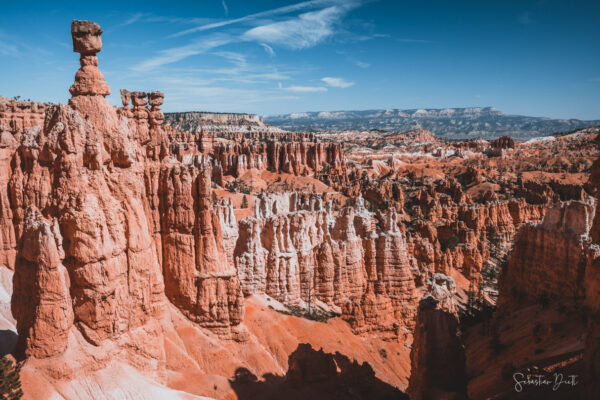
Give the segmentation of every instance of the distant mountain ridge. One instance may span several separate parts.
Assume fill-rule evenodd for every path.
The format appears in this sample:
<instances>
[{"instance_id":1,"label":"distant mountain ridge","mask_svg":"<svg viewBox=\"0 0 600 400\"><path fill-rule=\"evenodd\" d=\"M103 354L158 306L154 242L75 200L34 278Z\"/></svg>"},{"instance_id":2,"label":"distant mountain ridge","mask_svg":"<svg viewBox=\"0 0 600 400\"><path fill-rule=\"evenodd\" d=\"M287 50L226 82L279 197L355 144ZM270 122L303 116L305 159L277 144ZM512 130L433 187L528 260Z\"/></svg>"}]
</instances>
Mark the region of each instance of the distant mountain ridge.
<instances>
[{"instance_id":1,"label":"distant mountain ridge","mask_svg":"<svg viewBox=\"0 0 600 400\"><path fill-rule=\"evenodd\" d=\"M254 132L283 132L280 128L272 126L266 125L260 117L254 114L240 113L204 112L176 112L174 113L164 113L164 123L174 128L180 130L198 133L202 131L217 133Z\"/></svg>"},{"instance_id":2,"label":"distant mountain ridge","mask_svg":"<svg viewBox=\"0 0 600 400\"><path fill-rule=\"evenodd\" d=\"M418 129L426 129L441 137L450 138L470 138L475 137L494 138L506 135L519 139L526 139L571 131L591 126L600 125L600 120L585 121L576 119L556 119L505 114L493 107L470 107L466 108L420 109L389 109L354 111L308 112L269 116L263 117L266 123L291 131L329 131L352 130L362 131L374 129L389 131L406 131Z\"/></svg>"}]
</instances>

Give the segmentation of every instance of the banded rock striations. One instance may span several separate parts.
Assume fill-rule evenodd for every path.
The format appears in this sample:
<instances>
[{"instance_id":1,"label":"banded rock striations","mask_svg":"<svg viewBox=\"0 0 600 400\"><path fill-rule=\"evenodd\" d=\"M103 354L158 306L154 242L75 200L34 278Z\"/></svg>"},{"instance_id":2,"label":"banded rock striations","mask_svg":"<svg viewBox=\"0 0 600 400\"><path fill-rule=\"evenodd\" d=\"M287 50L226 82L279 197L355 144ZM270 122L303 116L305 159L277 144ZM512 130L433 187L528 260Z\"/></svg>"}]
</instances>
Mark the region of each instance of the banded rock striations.
<instances>
[{"instance_id":1,"label":"banded rock striations","mask_svg":"<svg viewBox=\"0 0 600 400\"><path fill-rule=\"evenodd\" d=\"M83 373L100 391L132 379L127 389L156 396L162 385L180 386L167 371L206 373L210 382L220 382L233 375L235 359L257 372L279 371L280 356L291 349L297 338L284 340L269 352L265 346L266 337L256 326L245 327L243 290L250 295L248 282L238 268L240 238L247 234L242 223L238 226L232 203L224 199L214 204L212 182L219 165L215 148L192 145L187 154L180 154L181 139L190 135L161 125L163 94L122 91L123 107L116 109L104 97L111 91L97 68L97 54L101 49L100 26L88 21L73 21L73 49L81 54L81 69L77 72L68 105L19 107L12 102L2 110L3 127L2 138L3 180L6 196L2 198L2 270L14 275L11 305L19 338L14 352L25 359L23 377L28 397L50 398L58 393L77 399ZM301 219L326 218L325 225L331 223L318 198L300 199L293 193L294 215L258 215L264 234L260 244L269 250L266 280L258 280L269 292L291 305L299 302L311 285L307 275L319 268L313 258L324 236L332 235L331 244L348 250L338 266L340 288L331 288L333 279L323 277L329 297L339 293L338 306L332 300L325 303L336 307L351 300L361 303L367 285L361 238L354 233L353 209L344 210L339 223L316 235ZM307 175L327 165L341 173L344 161L340 146L303 141L271 144L264 159L272 158L269 168ZM382 364L379 369L400 386L405 378ZM348 336L349 328L331 328L321 323L332 338ZM207 350L211 341L218 354L196 354L192 348L199 342ZM362 349L354 354L376 364L375 352ZM390 293L398 291L394 272L386 272ZM192 392L206 394L210 384L203 381ZM295 245L278 241L290 229ZM148 380L147 388L134 383L135 379ZM327 275L330 265L322 263L320 267ZM221 354L237 354L227 362ZM394 232L402 250L402 236ZM412 280L405 270L403 280ZM368 235L361 222L362 236ZM119 371L113 380L111 370Z\"/></svg>"},{"instance_id":2,"label":"banded rock striations","mask_svg":"<svg viewBox=\"0 0 600 400\"><path fill-rule=\"evenodd\" d=\"M227 266L219 220L210 203L211 188L210 167L184 165L156 150L164 141L161 125L152 122L158 115L156 96L149 96L154 110L146 114L139 93L134 93L134 118L121 114L104 99L109 90L94 64L83 63L77 75L70 104L50 107L46 113L43 129L35 125L23 133L20 144L13 150L8 188L13 217L4 219L3 232L15 231L16 253L10 240L5 246L4 255L8 265L15 265L15 282L12 303L19 334L19 349L27 355L39 358L61 354L67 349L72 325L91 343L100 346L108 339L115 340L131 331L147 326L151 318L159 318L164 313L167 298L200 325L216 329L227 335L231 326L239 325L243 315L241 292L235 270ZM94 57L101 47L100 28L92 22L76 20L73 24L74 50L86 57Z\"/></svg>"},{"instance_id":3,"label":"banded rock striations","mask_svg":"<svg viewBox=\"0 0 600 400\"><path fill-rule=\"evenodd\" d=\"M332 213L331 205L324 207L320 197L316 195L302 196L296 193L274 199L267 196L260 197L256 205L255 217L240 221L240 237L235 252L236 265L244 294L264 293L286 304L318 301L342 311L342 317L348 321L356 332L378 330L398 333L400 326L406 325L405 335L409 336L414 317L416 289L406 252L407 247L405 237L399 230L395 212L392 208L376 223L376 218L365 209L360 197L356 207L343 207L335 217Z\"/></svg>"},{"instance_id":4,"label":"banded rock striations","mask_svg":"<svg viewBox=\"0 0 600 400\"><path fill-rule=\"evenodd\" d=\"M470 372L468 392L470 398L480 399L498 396L510 396L524 398L592 398L583 393L592 389L594 379L585 370L585 364L592 364L590 349L591 343L583 339L586 335L585 320L588 310L583 307L590 293L589 289L600 252L598 245L592 243L589 234L595 206L593 202L570 201L552 206L547 211L542 222L538 225L528 224L522 227L517 234L513 250L502 272L498 302L498 310L490 321L486 321L470 328L465 336L466 352L466 369ZM538 374L551 376L555 373L574 374L580 378L580 386L564 387L557 391L550 388L529 388L519 393L515 392L513 374Z\"/></svg>"},{"instance_id":5,"label":"banded rock striations","mask_svg":"<svg viewBox=\"0 0 600 400\"><path fill-rule=\"evenodd\" d=\"M111 91L98 68L102 29L91 21L73 21L73 49L80 54L80 64L67 106L0 99L0 323L19 332L16 353L24 362L23 377L28 398L78 398L116 391L155 398L193 394L229 398L268 384L283 390L305 384L333 388L365 375L368 386L396 396L409 385L413 398L449 396L478 398L505 393L503 370L583 355L583 361L566 364L593 377L598 367L598 224L594 199L598 163L592 168L594 179L586 183L592 160L599 154L591 144L597 128L542 140L524 142L505 137L492 142L480 139L449 143L422 129L382 136L377 133L317 135L285 132L265 125L257 117L201 114L203 122L191 126L197 115L164 116L164 93L121 90L122 107L112 107L105 98ZM497 297L497 274L503 265L497 311L493 318L468 330L458 321L476 286L487 305ZM586 319L562 316L565 311L585 309ZM249 377L262 375L262 381L240 382ZM574 333L565 334L565 320ZM324 351L313 351L305 341Z\"/></svg>"}]
</instances>

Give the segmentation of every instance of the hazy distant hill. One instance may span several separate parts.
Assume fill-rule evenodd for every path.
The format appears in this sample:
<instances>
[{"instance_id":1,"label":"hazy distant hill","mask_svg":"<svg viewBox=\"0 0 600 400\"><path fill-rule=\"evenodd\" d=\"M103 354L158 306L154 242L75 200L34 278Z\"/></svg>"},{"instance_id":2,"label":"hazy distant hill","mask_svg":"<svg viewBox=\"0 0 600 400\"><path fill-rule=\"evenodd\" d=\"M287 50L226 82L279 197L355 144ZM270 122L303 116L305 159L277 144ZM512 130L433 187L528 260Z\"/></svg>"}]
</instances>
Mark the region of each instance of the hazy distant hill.
<instances>
[{"instance_id":1,"label":"hazy distant hill","mask_svg":"<svg viewBox=\"0 0 600 400\"><path fill-rule=\"evenodd\" d=\"M198 112L178 112L174 113L164 113L165 119L165 123L178 130L187 131L194 133L198 133L204 130L207 132L231 132L281 132L281 128L266 125L260 117L254 114L238 113Z\"/></svg>"},{"instance_id":2,"label":"hazy distant hill","mask_svg":"<svg viewBox=\"0 0 600 400\"><path fill-rule=\"evenodd\" d=\"M600 120L586 121L574 119L555 119L504 114L492 107L475 107L469 108L425 109L401 110L397 109L353 111L319 112L309 112L270 116L263 118L266 123L288 130L295 131L363 130L376 129L394 131L406 131L421 128L427 129L439 136L450 138L464 138L481 136L487 138L492 138L508 135L522 139L562 132L567 132L590 126L600 125Z\"/></svg>"}]
</instances>

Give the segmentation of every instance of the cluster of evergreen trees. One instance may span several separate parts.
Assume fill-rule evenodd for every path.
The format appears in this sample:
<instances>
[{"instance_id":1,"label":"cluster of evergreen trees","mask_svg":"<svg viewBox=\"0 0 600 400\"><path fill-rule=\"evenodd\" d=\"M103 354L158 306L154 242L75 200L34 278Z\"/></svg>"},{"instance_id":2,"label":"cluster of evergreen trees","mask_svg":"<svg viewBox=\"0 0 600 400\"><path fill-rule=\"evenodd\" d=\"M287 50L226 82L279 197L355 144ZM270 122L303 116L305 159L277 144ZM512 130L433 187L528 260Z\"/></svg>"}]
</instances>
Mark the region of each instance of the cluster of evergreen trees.
<instances>
[{"instance_id":1,"label":"cluster of evergreen trees","mask_svg":"<svg viewBox=\"0 0 600 400\"><path fill-rule=\"evenodd\" d=\"M0 358L0 400L14 400L21 399L23 395L20 379L20 368L14 364L12 360L5 356L5 357Z\"/></svg>"}]
</instances>

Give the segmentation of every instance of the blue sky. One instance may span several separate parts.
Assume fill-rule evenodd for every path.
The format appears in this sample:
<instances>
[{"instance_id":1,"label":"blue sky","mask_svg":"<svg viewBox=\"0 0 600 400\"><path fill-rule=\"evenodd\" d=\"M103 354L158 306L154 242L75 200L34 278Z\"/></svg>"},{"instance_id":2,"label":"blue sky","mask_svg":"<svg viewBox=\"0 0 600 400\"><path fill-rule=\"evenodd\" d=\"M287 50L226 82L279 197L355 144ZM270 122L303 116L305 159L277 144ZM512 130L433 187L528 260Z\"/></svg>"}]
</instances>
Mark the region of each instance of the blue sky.
<instances>
[{"instance_id":1,"label":"blue sky","mask_svg":"<svg viewBox=\"0 0 600 400\"><path fill-rule=\"evenodd\" d=\"M99 56L100 67L113 91L109 101L119 105L118 92L122 87L132 90L162 90L166 95L164 111L200 110L246 112L268 115L291 112L387 108L433 108L479 106L493 106L507 113L563 118L600 119L600 1L439 1L359 0L259 1L209 0L189 2L145 1L62 2L58 1L0 2L0 95L65 103L78 65L78 55L72 52L70 29L71 19L90 19L102 25L104 47Z\"/></svg>"}]
</instances>

